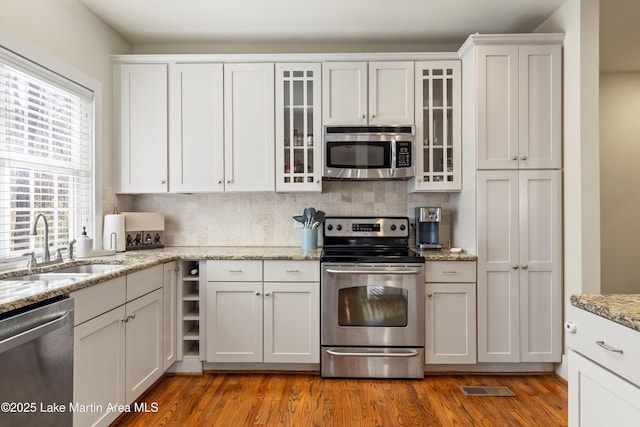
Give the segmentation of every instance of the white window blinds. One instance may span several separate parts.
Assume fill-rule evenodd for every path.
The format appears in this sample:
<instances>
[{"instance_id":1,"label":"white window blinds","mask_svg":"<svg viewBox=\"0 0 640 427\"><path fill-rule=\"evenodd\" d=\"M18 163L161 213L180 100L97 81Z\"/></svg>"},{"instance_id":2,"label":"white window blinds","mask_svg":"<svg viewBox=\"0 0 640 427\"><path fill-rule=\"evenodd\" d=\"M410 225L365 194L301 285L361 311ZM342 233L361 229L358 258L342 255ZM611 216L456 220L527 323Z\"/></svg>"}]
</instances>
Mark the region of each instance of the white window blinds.
<instances>
[{"instance_id":1,"label":"white window blinds","mask_svg":"<svg viewBox=\"0 0 640 427\"><path fill-rule=\"evenodd\" d=\"M34 250L39 256L44 240L44 227L39 223L36 237L30 235L36 214L44 213L49 225L49 240L51 248L66 247L84 225L91 231L93 220L93 93L54 73L0 48L0 258L11 258Z\"/></svg>"}]
</instances>

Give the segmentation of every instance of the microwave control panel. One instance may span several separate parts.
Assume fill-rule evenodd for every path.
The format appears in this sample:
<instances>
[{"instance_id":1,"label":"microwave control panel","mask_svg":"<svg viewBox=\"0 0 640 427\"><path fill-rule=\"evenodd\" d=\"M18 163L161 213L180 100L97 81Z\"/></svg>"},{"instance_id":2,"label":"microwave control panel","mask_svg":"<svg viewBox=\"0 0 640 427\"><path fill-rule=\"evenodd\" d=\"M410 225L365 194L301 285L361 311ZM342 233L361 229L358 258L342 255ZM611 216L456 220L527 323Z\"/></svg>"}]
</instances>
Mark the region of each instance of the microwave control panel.
<instances>
[{"instance_id":1,"label":"microwave control panel","mask_svg":"<svg viewBox=\"0 0 640 427\"><path fill-rule=\"evenodd\" d=\"M411 142L407 141L397 141L396 144L397 149L396 164L396 168L407 167L411 167L412 163Z\"/></svg>"}]
</instances>

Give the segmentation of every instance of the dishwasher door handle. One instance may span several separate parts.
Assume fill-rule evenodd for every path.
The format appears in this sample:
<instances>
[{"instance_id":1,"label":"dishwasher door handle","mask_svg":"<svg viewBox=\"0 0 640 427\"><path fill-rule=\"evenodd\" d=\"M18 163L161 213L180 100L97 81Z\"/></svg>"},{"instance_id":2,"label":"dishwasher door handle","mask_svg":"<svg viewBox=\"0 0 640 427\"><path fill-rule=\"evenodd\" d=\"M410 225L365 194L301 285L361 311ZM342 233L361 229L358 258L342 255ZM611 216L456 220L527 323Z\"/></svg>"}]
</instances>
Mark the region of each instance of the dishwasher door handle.
<instances>
[{"instance_id":1,"label":"dishwasher door handle","mask_svg":"<svg viewBox=\"0 0 640 427\"><path fill-rule=\"evenodd\" d=\"M40 337L65 325L69 318L70 310L64 314L50 321L38 324L28 329L10 337L0 341L0 354L1 354L27 342L35 340Z\"/></svg>"}]
</instances>

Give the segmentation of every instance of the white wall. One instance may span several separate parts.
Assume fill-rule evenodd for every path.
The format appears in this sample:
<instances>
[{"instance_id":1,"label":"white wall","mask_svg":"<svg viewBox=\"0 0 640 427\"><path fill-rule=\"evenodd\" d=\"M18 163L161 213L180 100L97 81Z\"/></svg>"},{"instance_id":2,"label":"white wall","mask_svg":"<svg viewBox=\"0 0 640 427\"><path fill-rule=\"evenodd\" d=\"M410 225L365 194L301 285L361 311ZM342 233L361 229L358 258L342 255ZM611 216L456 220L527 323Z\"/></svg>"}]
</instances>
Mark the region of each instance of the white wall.
<instances>
[{"instance_id":1,"label":"white wall","mask_svg":"<svg viewBox=\"0 0 640 427\"><path fill-rule=\"evenodd\" d=\"M637 245L640 238L640 223L638 219L640 211L640 169L637 164L640 156L640 72L628 72L624 73L602 73L600 79L600 125L601 197L601 228L602 266L602 293L640 293L640 283L636 279Z\"/></svg>"},{"instance_id":2,"label":"white wall","mask_svg":"<svg viewBox=\"0 0 640 427\"><path fill-rule=\"evenodd\" d=\"M536 32L565 32L563 52L563 101L564 229L564 289L566 303L573 293L600 293L600 213L599 152L599 0L569 0L538 28Z\"/></svg>"},{"instance_id":3,"label":"white wall","mask_svg":"<svg viewBox=\"0 0 640 427\"><path fill-rule=\"evenodd\" d=\"M4 30L38 50L43 51L67 65L76 69L102 84L102 105L97 107L101 112L101 134L99 139L102 143L102 184L106 187L113 188L113 143L112 70L111 55L132 53L132 46L122 37L78 0L0 0L0 29ZM0 44L5 44L6 40L0 40Z\"/></svg>"}]
</instances>

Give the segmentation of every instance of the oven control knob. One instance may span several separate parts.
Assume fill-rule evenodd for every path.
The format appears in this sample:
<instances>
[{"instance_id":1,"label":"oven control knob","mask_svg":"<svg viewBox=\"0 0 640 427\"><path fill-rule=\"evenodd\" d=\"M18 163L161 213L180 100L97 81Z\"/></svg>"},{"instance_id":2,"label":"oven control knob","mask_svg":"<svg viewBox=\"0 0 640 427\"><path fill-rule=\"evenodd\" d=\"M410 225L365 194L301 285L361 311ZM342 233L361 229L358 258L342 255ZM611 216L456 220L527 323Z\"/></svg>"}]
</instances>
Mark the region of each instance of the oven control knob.
<instances>
[{"instance_id":1,"label":"oven control knob","mask_svg":"<svg viewBox=\"0 0 640 427\"><path fill-rule=\"evenodd\" d=\"M392 224L390 228L391 228L392 231L395 231L396 229L396 225L394 224Z\"/></svg>"},{"instance_id":2,"label":"oven control knob","mask_svg":"<svg viewBox=\"0 0 640 427\"><path fill-rule=\"evenodd\" d=\"M404 231L406 228L406 226L404 225L400 225L400 230Z\"/></svg>"},{"instance_id":3,"label":"oven control knob","mask_svg":"<svg viewBox=\"0 0 640 427\"><path fill-rule=\"evenodd\" d=\"M327 226L327 230L330 231L333 229L333 225L329 224Z\"/></svg>"},{"instance_id":4,"label":"oven control knob","mask_svg":"<svg viewBox=\"0 0 640 427\"><path fill-rule=\"evenodd\" d=\"M337 228L338 231L342 230L342 225L338 224L336 228Z\"/></svg>"}]
</instances>

